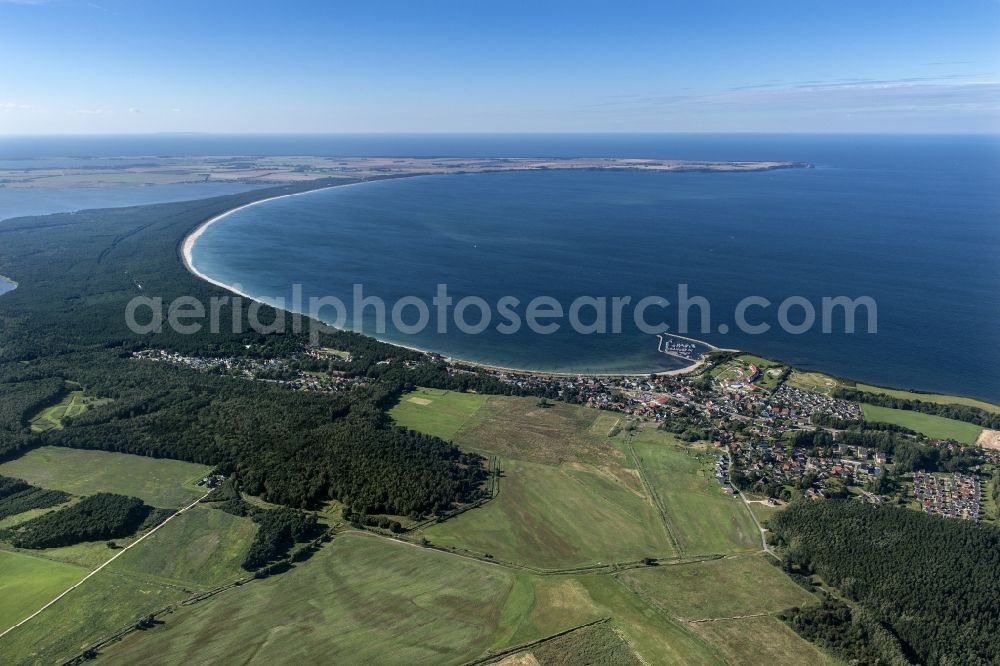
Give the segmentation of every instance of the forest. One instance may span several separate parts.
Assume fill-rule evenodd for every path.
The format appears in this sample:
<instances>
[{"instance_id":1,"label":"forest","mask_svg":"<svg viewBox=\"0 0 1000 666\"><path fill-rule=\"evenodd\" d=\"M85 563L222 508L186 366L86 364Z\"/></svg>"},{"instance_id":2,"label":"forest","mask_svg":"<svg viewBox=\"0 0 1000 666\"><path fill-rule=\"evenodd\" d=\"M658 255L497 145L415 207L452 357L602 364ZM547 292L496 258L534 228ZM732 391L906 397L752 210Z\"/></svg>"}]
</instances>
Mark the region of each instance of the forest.
<instances>
[{"instance_id":1,"label":"forest","mask_svg":"<svg viewBox=\"0 0 1000 666\"><path fill-rule=\"evenodd\" d=\"M784 548L784 565L791 574L817 575L858 605L852 614L860 613L869 634L882 627L898 641L903 655L911 662L936 666L951 664L982 665L1000 662L1000 645L995 638L1000 628L1000 530L990 525L949 519L891 506L876 506L855 501L828 500L820 502L797 501L768 521L774 543ZM796 612L787 619L800 633L822 635L828 644L848 642L855 623L840 612ZM881 637L879 650L893 642L886 636Z\"/></svg>"},{"instance_id":2,"label":"forest","mask_svg":"<svg viewBox=\"0 0 1000 666\"><path fill-rule=\"evenodd\" d=\"M44 489L33 486L22 480L10 477L0 476L0 520L33 509L40 509L52 507L62 503L69 499L70 495L62 491Z\"/></svg>"},{"instance_id":3,"label":"forest","mask_svg":"<svg viewBox=\"0 0 1000 666\"><path fill-rule=\"evenodd\" d=\"M66 508L44 514L4 531L0 536L18 548L40 549L67 546L82 542L127 537L137 531L153 510L138 498L109 493L99 493L84 498L79 502Z\"/></svg>"},{"instance_id":4,"label":"forest","mask_svg":"<svg viewBox=\"0 0 1000 666\"><path fill-rule=\"evenodd\" d=\"M257 571L288 556L289 552L295 544L307 541L316 537L320 530L316 516L299 510L287 508L267 509L255 506L244 500L233 479L229 479L204 498L203 502L213 504L215 508L240 517L249 517L259 526L242 565L246 571Z\"/></svg>"},{"instance_id":5,"label":"forest","mask_svg":"<svg viewBox=\"0 0 1000 666\"><path fill-rule=\"evenodd\" d=\"M442 440L395 427L384 413L402 391L415 385L507 394L515 390L479 373L450 375L442 362L378 365L384 359L425 359L421 355L352 333L328 334L321 343L351 353L347 373L368 378L366 385L341 394L308 393L129 358L134 350L153 348L205 356L250 355L285 357L302 349L308 337L294 328L294 317L287 317L286 330L265 336L248 330L182 335L164 327L163 332L140 335L128 330L124 314L129 299L141 295L169 300L185 294L206 300L229 295L191 275L183 266L178 246L185 235L208 217L267 195L282 194L331 184L323 181L196 201L5 220L0 225L0 272L18 281L19 288L0 297L0 459L15 457L28 449L44 444L125 452L208 464L239 478L243 491L289 507L312 508L329 499L338 499L359 513L425 517L480 498L486 474L479 456L464 453ZM114 401L72 419L65 429L33 434L26 426L32 415L62 397L66 380L77 383L88 394ZM221 321L247 321L248 303L232 298L221 307ZM275 313L263 307L260 319L268 322Z\"/></svg>"}]
</instances>

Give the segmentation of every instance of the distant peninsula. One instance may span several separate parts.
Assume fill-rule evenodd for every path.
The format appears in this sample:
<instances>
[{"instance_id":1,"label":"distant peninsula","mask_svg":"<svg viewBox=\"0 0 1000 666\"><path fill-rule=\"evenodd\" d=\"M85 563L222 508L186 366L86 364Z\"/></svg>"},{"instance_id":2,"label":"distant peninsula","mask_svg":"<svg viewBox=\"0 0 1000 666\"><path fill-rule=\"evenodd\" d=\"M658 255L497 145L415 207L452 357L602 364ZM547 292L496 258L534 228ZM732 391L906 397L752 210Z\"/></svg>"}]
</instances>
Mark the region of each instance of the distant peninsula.
<instances>
[{"instance_id":1,"label":"distant peninsula","mask_svg":"<svg viewBox=\"0 0 1000 666\"><path fill-rule=\"evenodd\" d=\"M450 174L535 170L629 170L655 172L741 172L812 168L808 162L778 161L714 161L595 157L577 158L349 157L281 156L154 157L115 157L113 166L87 158L67 158L62 166L54 167L43 160L33 167L33 160L23 160L14 168L0 169L0 188L88 188L200 183L287 184L333 178L365 179L407 175Z\"/></svg>"}]
</instances>

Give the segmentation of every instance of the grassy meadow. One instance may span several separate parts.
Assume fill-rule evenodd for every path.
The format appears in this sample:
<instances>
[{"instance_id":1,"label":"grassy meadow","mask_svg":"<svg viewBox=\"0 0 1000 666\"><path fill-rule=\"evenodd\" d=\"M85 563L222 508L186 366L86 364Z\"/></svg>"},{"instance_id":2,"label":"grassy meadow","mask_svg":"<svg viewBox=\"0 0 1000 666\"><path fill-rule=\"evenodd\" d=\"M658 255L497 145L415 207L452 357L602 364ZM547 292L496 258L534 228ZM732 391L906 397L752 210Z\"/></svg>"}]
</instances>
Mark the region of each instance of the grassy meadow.
<instances>
[{"instance_id":1,"label":"grassy meadow","mask_svg":"<svg viewBox=\"0 0 1000 666\"><path fill-rule=\"evenodd\" d=\"M587 607L565 607L565 613L531 614L536 599L529 580L518 583L518 576L504 569L460 557L364 535L340 535L310 559L286 574L226 591L212 601L184 608L166 617L163 626L130 637L107 650L102 660L110 664L167 664L221 660L229 662L270 664L309 661L321 654L328 663L455 664L474 658L518 633L530 640L597 619ZM539 624L528 630L519 626L532 618Z\"/></svg>"},{"instance_id":2,"label":"grassy meadow","mask_svg":"<svg viewBox=\"0 0 1000 666\"><path fill-rule=\"evenodd\" d=\"M194 484L212 469L207 466L172 460L152 458L129 454L46 446L31 450L20 457L0 465L0 475L20 478L39 487L67 492L78 495L88 495L100 492L112 492L138 497L154 507L177 508L199 497L205 492Z\"/></svg>"},{"instance_id":3,"label":"grassy meadow","mask_svg":"<svg viewBox=\"0 0 1000 666\"><path fill-rule=\"evenodd\" d=\"M803 639L780 620L772 616L765 615L697 623L691 626L692 630L716 647L729 663L744 666L800 666L805 663L814 666L835 666L842 663L824 652L813 644Z\"/></svg>"},{"instance_id":4,"label":"grassy meadow","mask_svg":"<svg viewBox=\"0 0 1000 666\"><path fill-rule=\"evenodd\" d=\"M0 632L28 616L67 588L81 579L86 575L88 569L25 554L0 550Z\"/></svg>"},{"instance_id":5,"label":"grassy meadow","mask_svg":"<svg viewBox=\"0 0 1000 666\"><path fill-rule=\"evenodd\" d=\"M209 505L199 505L173 519L150 537L131 549L108 567L109 571L142 576L160 582L195 589L207 589L247 576L241 566L257 528L250 518L233 516Z\"/></svg>"},{"instance_id":6,"label":"grassy meadow","mask_svg":"<svg viewBox=\"0 0 1000 666\"><path fill-rule=\"evenodd\" d=\"M619 419L614 414L561 403L539 408L536 398L492 397L421 390L404 397L391 414L403 426L432 433L452 432L451 439L462 448L499 455L502 472L499 497L482 507L426 529L422 535L436 545L490 555L501 560L544 569L552 569L674 555L674 550L635 469L629 463L618 438L609 437ZM412 396L431 403L412 403ZM432 416L436 407L442 411L442 417Z\"/></svg>"},{"instance_id":7,"label":"grassy meadow","mask_svg":"<svg viewBox=\"0 0 1000 666\"><path fill-rule=\"evenodd\" d=\"M983 428L974 424L910 410L903 410L881 407L862 403L861 407L864 417L867 421L891 423L909 428L933 438L952 439L968 444L975 443Z\"/></svg>"},{"instance_id":8,"label":"grassy meadow","mask_svg":"<svg viewBox=\"0 0 1000 666\"><path fill-rule=\"evenodd\" d=\"M779 569L767 561L769 556L756 554L732 558L706 561L689 564L638 569L619 575L625 584L651 603L668 611L671 615L688 621L777 612L793 606L805 606L816 603L816 598L795 583Z\"/></svg>"},{"instance_id":9,"label":"grassy meadow","mask_svg":"<svg viewBox=\"0 0 1000 666\"><path fill-rule=\"evenodd\" d=\"M714 477L715 454L711 450L677 443L671 434L648 428L636 435L632 445L650 481L663 502L671 528L683 555L722 554L760 550L761 544L759 533L747 509L737 497L725 494Z\"/></svg>"},{"instance_id":10,"label":"grassy meadow","mask_svg":"<svg viewBox=\"0 0 1000 666\"><path fill-rule=\"evenodd\" d=\"M62 429L64 419L81 415L91 408L111 403L111 399L88 396L83 391L75 390L66 395L61 402L43 410L30 421L30 427L33 432L43 432L54 429Z\"/></svg>"},{"instance_id":11,"label":"grassy meadow","mask_svg":"<svg viewBox=\"0 0 1000 666\"><path fill-rule=\"evenodd\" d=\"M187 594L183 590L155 583L142 578L101 571L29 622L14 630L0 641L0 663L13 665L60 663L84 649L96 640L133 623L144 615L185 598ZM40 605L31 608L28 614L37 610Z\"/></svg>"},{"instance_id":12,"label":"grassy meadow","mask_svg":"<svg viewBox=\"0 0 1000 666\"><path fill-rule=\"evenodd\" d=\"M420 388L415 391L404 395L398 404L389 411L390 416L399 423L413 430L436 436L446 441L451 441L457 432L488 400L490 396L434 389Z\"/></svg>"},{"instance_id":13,"label":"grassy meadow","mask_svg":"<svg viewBox=\"0 0 1000 666\"><path fill-rule=\"evenodd\" d=\"M601 663L613 666L656 664L795 663L796 658L825 665L829 660L770 615L785 608L815 600L759 554L759 535L744 504L722 493L713 476L715 452L702 445L684 445L665 432L649 429L634 434L628 444L618 415L561 403L541 408L535 399L420 390L405 396L391 412L398 424L450 439L462 448L499 456L502 472L499 496L483 506L418 532L409 542L348 530L285 573L244 584L192 605L176 605L193 593L245 576L240 566L257 526L206 505L179 516L31 622L11 633L0 647L0 663L55 663L155 610L175 604L155 625L102 649L99 661L110 664L168 664L220 661L259 664L302 662L321 654L329 663L460 664L604 619L609 622L579 629L505 658L507 666ZM208 471L201 466L115 454L44 447L0 467L0 473L80 494L107 491L134 494L160 506L178 506L198 494L192 483ZM111 555L103 542L45 551L46 560L0 550L0 556L30 568L16 579L0 575L0 591L24 578L45 575L46 566L78 577ZM609 573L535 573L645 558L660 558L660 566ZM676 551L630 450L661 498L682 552ZM728 557L674 565L668 558L711 553ZM420 537L450 552L419 547Z\"/></svg>"},{"instance_id":14,"label":"grassy meadow","mask_svg":"<svg viewBox=\"0 0 1000 666\"><path fill-rule=\"evenodd\" d=\"M502 458L503 475L498 498L485 505L446 522L431 526L422 533L435 545L487 553L499 559L544 569L556 569L590 564L631 561L647 557L672 557L675 553L652 505L637 483L626 485L616 476L599 468L581 464L554 466Z\"/></svg>"}]
</instances>

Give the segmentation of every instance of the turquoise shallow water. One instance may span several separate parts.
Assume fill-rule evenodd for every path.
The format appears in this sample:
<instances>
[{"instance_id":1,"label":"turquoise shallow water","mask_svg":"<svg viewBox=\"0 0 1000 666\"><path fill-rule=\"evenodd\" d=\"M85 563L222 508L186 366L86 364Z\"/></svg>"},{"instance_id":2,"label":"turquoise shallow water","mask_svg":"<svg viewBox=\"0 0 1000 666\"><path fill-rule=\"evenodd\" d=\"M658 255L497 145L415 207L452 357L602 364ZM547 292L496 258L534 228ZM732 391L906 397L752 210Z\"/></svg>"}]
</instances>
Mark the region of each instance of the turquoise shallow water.
<instances>
[{"instance_id":1,"label":"turquoise shallow water","mask_svg":"<svg viewBox=\"0 0 1000 666\"><path fill-rule=\"evenodd\" d=\"M303 285L305 296L337 296L349 304L354 283L391 304L412 295L430 302L438 283L446 283L452 297L478 296L493 304L506 295L525 302L544 294L567 306L577 297L662 296L675 302L679 283L711 303L710 329L690 334L722 347L736 347L868 382L1000 399L1000 363L998 315L1000 224L997 140L957 138L776 138L729 142L729 159L798 159L816 164L816 169L736 174L706 173L670 174L560 171L420 177L377 182L273 201L240 211L209 228L196 245L193 262L205 273L260 297L290 296L293 282ZM636 328L627 316L622 334L578 334L566 326L546 336L523 330L509 335L491 328L477 336L431 328L416 334L390 329L381 337L462 358L508 366L550 370L645 371L677 365L657 351L657 338ZM872 297L878 304L878 333L843 334L843 321L833 317L834 332L826 335L818 325L800 336L777 330L777 304L789 296L805 297L819 313L822 296ZM751 318L773 326L767 334L751 335L736 331L734 308L747 295L770 299L772 308L754 310ZM632 144L616 150L649 157L692 156L698 146L661 145L650 139L643 154ZM726 160L727 141L704 139L700 157ZM592 154L617 154L604 143L592 145ZM375 333L373 312L363 318L366 332ZM675 331L678 321L669 308L663 315Z\"/></svg>"}]
</instances>

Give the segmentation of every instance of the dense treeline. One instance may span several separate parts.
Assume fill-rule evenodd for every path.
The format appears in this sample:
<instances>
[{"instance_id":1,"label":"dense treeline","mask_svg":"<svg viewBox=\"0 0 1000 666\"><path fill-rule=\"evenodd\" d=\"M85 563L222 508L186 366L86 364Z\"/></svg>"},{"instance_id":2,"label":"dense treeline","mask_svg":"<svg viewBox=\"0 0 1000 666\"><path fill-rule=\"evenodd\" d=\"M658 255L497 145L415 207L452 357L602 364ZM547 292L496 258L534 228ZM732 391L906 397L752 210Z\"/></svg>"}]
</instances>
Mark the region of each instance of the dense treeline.
<instances>
[{"instance_id":1,"label":"dense treeline","mask_svg":"<svg viewBox=\"0 0 1000 666\"><path fill-rule=\"evenodd\" d=\"M391 513L421 518L479 498L485 475L480 457L466 454L435 438L396 428L384 413L405 388L418 384L463 391L509 393L517 390L479 373L448 374L443 363L424 363L409 368L400 362L378 365L381 360L416 360L421 355L352 333L333 333L321 343L351 353L351 361L337 368L368 379L367 386L340 394L307 393L129 358L132 351L148 347L206 356L287 356L301 349L308 329L294 330L294 316L286 316L284 331L266 335L222 328L185 336L165 326L162 332L142 335L131 332L125 324L125 305L135 296L162 298L167 305L174 297L192 295L207 304L212 297L220 298L219 322L246 321L250 304L193 277L184 268L178 253L181 238L204 219L263 196L305 190L325 183L312 183L198 201L0 221L0 273L19 281L19 288L0 297L0 395L17 395L19 403L0 401L0 457L14 457L30 447L47 444L118 451L211 464L240 478L243 490L291 507L310 507L334 497L361 514ZM67 429L38 434L24 428L27 410L58 396L65 381L77 382L88 394L114 400L75 418ZM259 319L266 322L278 315L264 306Z\"/></svg>"},{"instance_id":2,"label":"dense treeline","mask_svg":"<svg viewBox=\"0 0 1000 666\"><path fill-rule=\"evenodd\" d=\"M216 508L241 517L250 517L259 527L241 566L248 571L256 571L286 557L294 545L314 538L320 532L316 516L299 510L287 508L265 509L254 506L241 499L238 492L230 485L221 488L206 500L217 502Z\"/></svg>"},{"instance_id":3,"label":"dense treeline","mask_svg":"<svg viewBox=\"0 0 1000 666\"><path fill-rule=\"evenodd\" d=\"M153 510L138 498L108 493L100 493L85 498L76 504L32 519L5 531L2 537L16 547L38 549L67 546L83 542L125 537L135 533Z\"/></svg>"},{"instance_id":4,"label":"dense treeline","mask_svg":"<svg viewBox=\"0 0 1000 666\"><path fill-rule=\"evenodd\" d=\"M770 519L769 525L776 543L785 548L785 566L794 573L817 574L838 589L898 639L908 660L933 666L948 664L994 664L1000 662L1000 644L994 639L1000 629L1000 530L991 526L939 517L890 506L878 507L854 501L829 501L817 502L796 502ZM824 632L833 631L835 623L828 622Z\"/></svg>"},{"instance_id":5,"label":"dense treeline","mask_svg":"<svg viewBox=\"0 0 1000 666\"><path fill-rule=\"evenodd\" d=\"M29 418L45 407L58 402L67 392L64 382L59 378L53 377L33 378L29 375L25 378L23 373L19 373L16 381L0 384L0 430L5 430L10 433L16 433L27 427Z\"/></svg>"},{"instance_id":6,"label":"dense treeline","mask_svg":"<svg viewBox=\"0 0 1000 666\"><path fill-rule=\"evenodd\" d=\"M911 663L904 654L898 639L869 613L863 609L854 610L840 600L828 598L820 605L802 608L796 607L782 612L779 616L801 636L827 650L846 662L858 666L905 666Z\"/></svg>"},{"instance_id":7,"label":"dense treeline","mask_svg":"<svg viewBox=\"0 0 1000 666\"><path fill-rule=\"evenodd\" d=\"M977 452L969 447L942 447L932 444L922 436L907 428L893 424L870 422L859 422L837 433L836 442L846 446L861 446L881 452L892 457L894 464L893 473L904 474L918 470L955 472L967 470L980 464ZM832 434L824 430L818 429L811 431L796 431L793 437L794 446L808 449L815 454L819 449L828 450L835 442Z\"/></svg>"},{"instance_id":8,"label":"dense treeline","mask_svg":"<svg viewBox=\"0 0 1000 666\"><path fill-rule=\"evenodd\" d=\"M992 429L1000 429L1000 414L992 413L977 407L958 404L944 404L896 397L881 393L871 393L854 389L839 388L834 391L835 398L856 402L862 402L882 407L919 412L962 421Z\"/></svg>"},{"instance_id":9,"label":"dense treeline","mask_svg":"<svg viewBox=\"0 0 1000 666\"><path fill-rule=\"evenodd\" d=\"M33 486L22 480L10 477L0 476L0 520L34 509L48 508L63 503L71 496L63 491L43 489Z\"/></svg>"}]
</instances>

